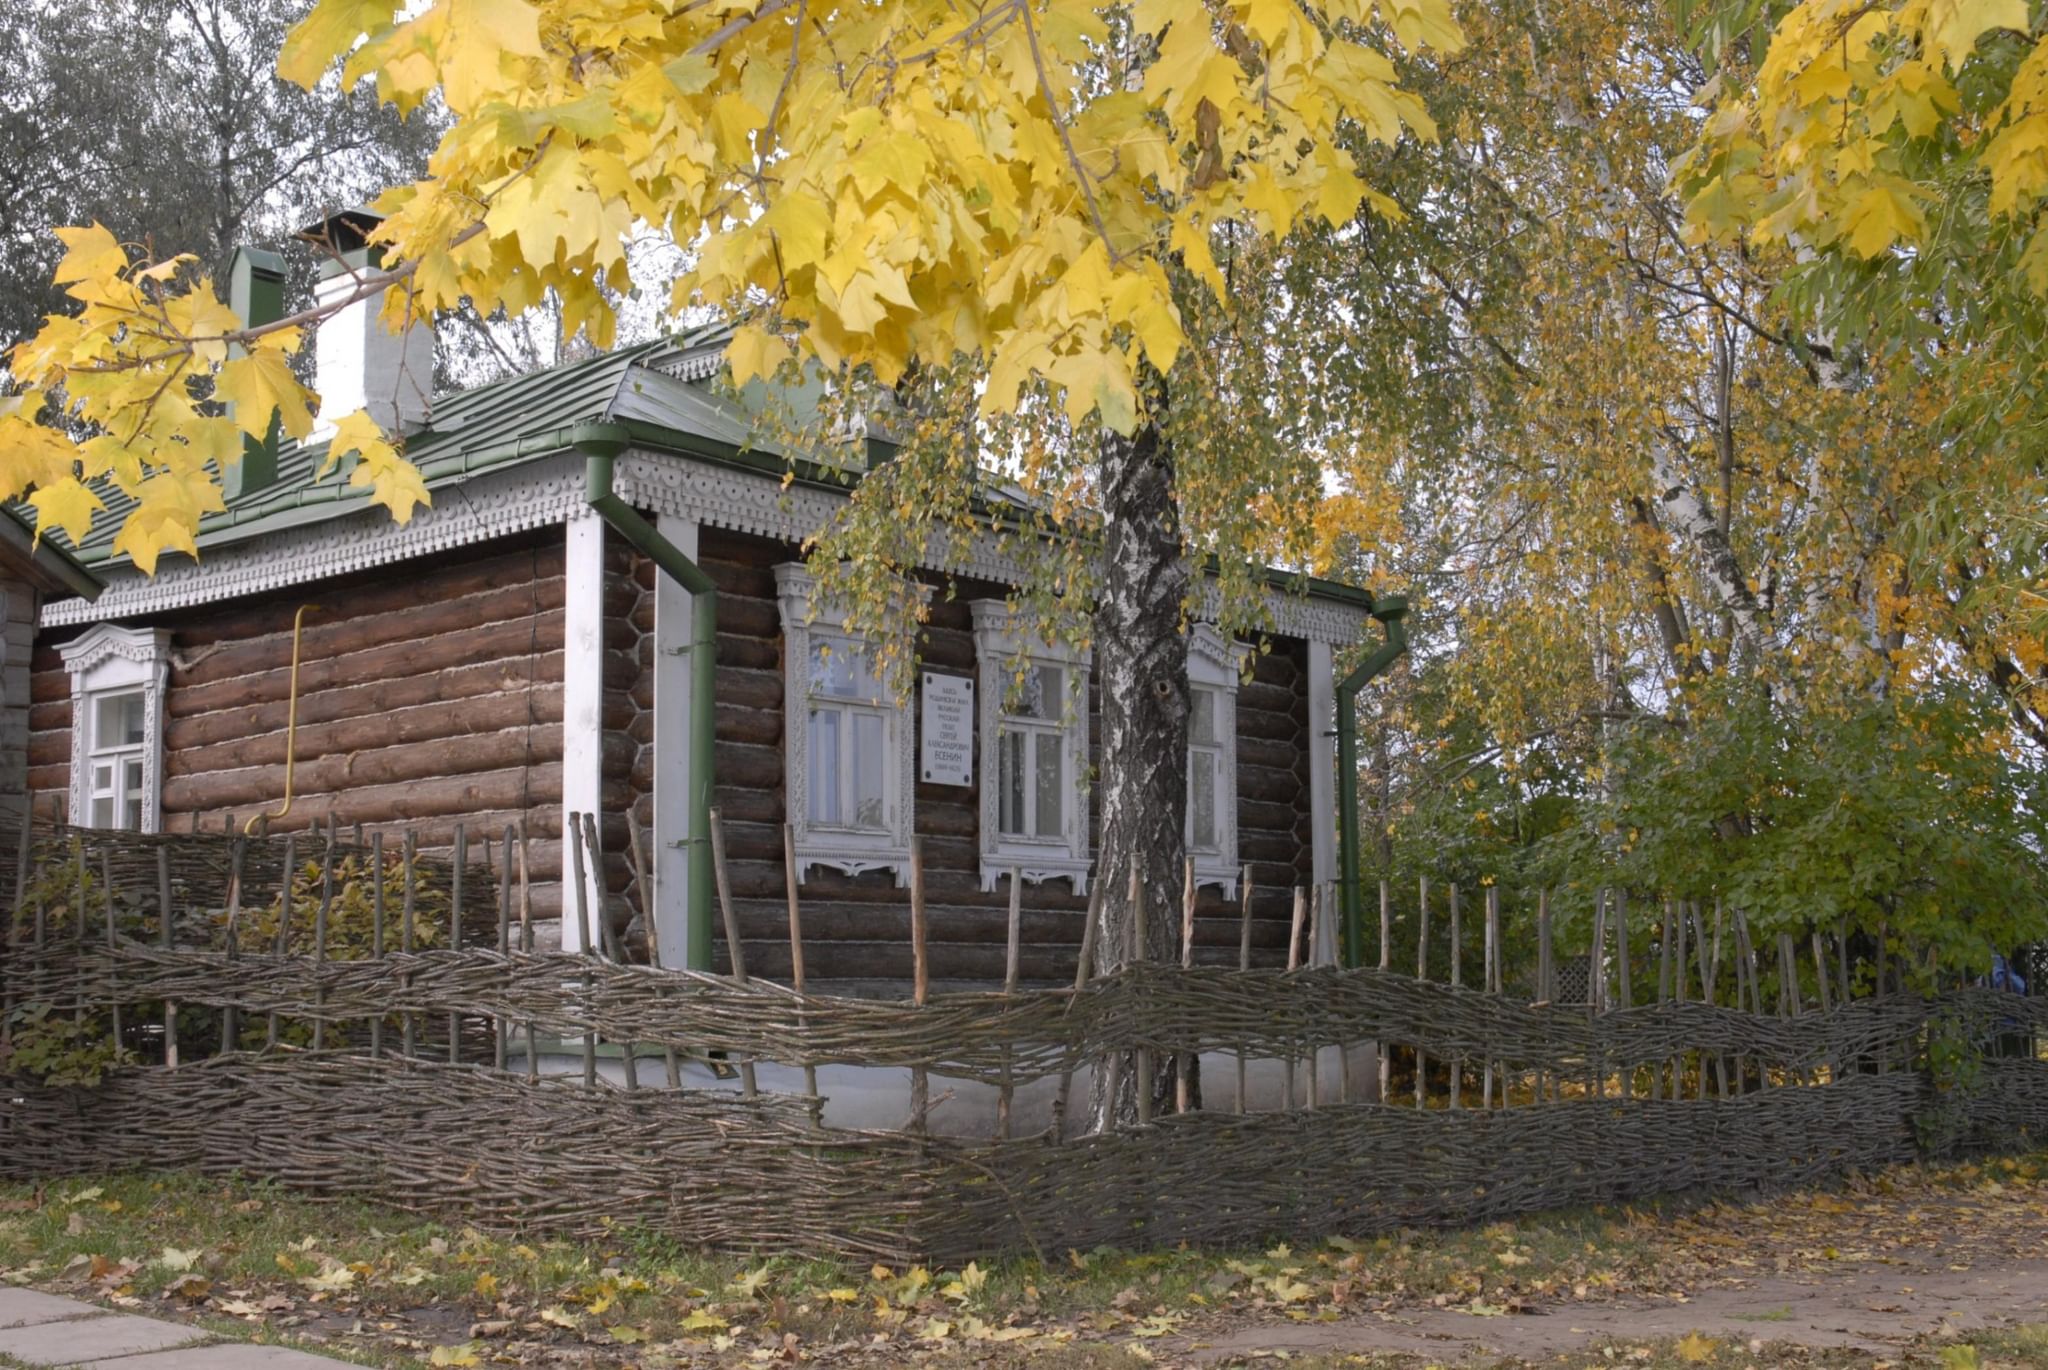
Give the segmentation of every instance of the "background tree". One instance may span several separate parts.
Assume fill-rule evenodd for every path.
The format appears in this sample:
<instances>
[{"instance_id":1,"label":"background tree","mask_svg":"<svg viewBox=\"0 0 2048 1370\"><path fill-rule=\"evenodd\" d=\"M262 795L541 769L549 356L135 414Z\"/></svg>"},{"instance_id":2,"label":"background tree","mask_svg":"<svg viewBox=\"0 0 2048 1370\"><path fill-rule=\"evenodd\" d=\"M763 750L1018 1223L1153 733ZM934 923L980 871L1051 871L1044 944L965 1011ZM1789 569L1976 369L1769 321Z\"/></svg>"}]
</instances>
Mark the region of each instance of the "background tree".
<instances>
[{"instance_id":1,"label":"background tree","mask_svg":"<svg viewBox=\"0 0 2048 1370\"><path fill-rule=\"evenodd\" d=\"M1368 712L1361 787L1381 869L1475 882L1616 884L1742 903L1761 931L1851 926L1941 944L1952 968L2048 924L2040 896L2039 712L2008 688L2008 661L2039 661L2039 640L2014 610L2029 565L2004 531L2020 507L1985 498L1985 463L1943 423L1984 380L1845 342L1786 288L1804 266L1796 252L1700 239L1669 176L1701 131L1687 94L1709 79L1687 33L1661 3L1510 3L1465 15L1472 43L1441 70L1403 73L1445 136L1362 153L1364 175L1406 212L1296 236L1240 278L1232 300L1265 331L1244 375L1279 357L1290 374L1269 419L1282 440L1323 453L1338 482L1320 520L1324 563L1372 583L1414 587L1417 654ZM1942 554L1956 535L1980 549L1967 559Z\"/></svg>"},{"instance_id":2,"label":"background tree","mask_svg":"<svg viewBox=\"0 0 2048 1370\"><path fill-rule=\"evenodd\" d=\"M101 222L123 242L146 243L157 258L192 252L209 275L221 276L236 245L278 241L324 213L366 200L393 182L418 176L440 131L434 117L402 120L363 91L344 92L331 80L309 92L275 76L276 54L288 28L310 8L309 0L117 0L84 6L25 0L0 10L0 240L0 341L26 339L46 314L65 312L71 302L51 280L64 250L53 227ZM311 262L300 253L298 295L310 295Z\"/></svg>"}]
</instances>

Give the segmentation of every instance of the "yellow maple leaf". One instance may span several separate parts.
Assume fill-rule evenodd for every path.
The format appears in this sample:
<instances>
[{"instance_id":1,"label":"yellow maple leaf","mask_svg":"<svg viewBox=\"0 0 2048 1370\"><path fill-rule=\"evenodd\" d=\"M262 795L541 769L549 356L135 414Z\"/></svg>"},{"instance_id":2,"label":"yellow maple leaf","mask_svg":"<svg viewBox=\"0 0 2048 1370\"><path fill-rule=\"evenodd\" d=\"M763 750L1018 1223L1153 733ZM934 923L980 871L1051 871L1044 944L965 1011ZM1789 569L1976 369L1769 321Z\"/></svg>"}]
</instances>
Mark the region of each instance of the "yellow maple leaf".
<instances>
[{"instance_id":1,"label":"yellow maple leaf","mask_svg":"<svg viewBox=\"0 0 2048 1370\"><path fill-rule=\"evenodd\" d=\"M268 432L272 414L277 415L285 432L296 438L305 438L312 430L311 393L299 382L281 352L274 349L257 349L222 364L215 381L215 397L234 406L234 420L245 433L261 438Z\"/></svg>"},{"instance_id":2,"label":"yellow maple leaf","mask_svg":"<svg viewBox=\"0 0 2048 1370\"><path fill-rule=\"evenodd\" d=\"M60 285L111 278L127 268L129 260L125 251L110 231L97 222L85 227L60 227L54 230L67 251L53 274L52 281Z\"/></svg>"},{"instance_id":3,"label":"yellow maple leaf","mask_svg":"<svg viewBox=\"0 0 2048 1370\"><path fill-rule=\"evenodd\" d=\"M1703 1363L1713 1360L1719 1343L1695 1332L1686 1335L1676 1343L1675 1351L1680 1359L1689 1363Z\"/></svg>"},{"instance_id":4,"label":"yellow maple leaf","mask_svg":"<svg viewBox=\"0 0 2048 1370\"><path fill-rule=\"evenodd\" d=\"M1842 227L1854 252L1864 258L1873 258L1901 241L1913 242L1924 228L1925 220L1918 206L1890 183L1881 183L1867 188L1842 217Z\"/></svg>"}]
</instances>

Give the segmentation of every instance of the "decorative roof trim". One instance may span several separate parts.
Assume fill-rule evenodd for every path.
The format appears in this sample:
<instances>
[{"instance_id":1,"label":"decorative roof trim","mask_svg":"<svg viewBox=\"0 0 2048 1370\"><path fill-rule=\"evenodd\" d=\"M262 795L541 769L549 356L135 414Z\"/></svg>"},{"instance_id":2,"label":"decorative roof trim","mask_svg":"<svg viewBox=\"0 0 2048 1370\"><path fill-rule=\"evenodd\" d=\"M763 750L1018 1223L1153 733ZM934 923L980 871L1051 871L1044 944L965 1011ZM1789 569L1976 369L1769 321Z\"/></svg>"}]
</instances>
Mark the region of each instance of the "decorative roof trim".
<instances>
[{"instance_id":1,"label":"decorative roof trim","mask_svg":"<svg viewBox=\"0 0 2048 1370\"><path fill-rule=\"evenodd\" d=\"M153 579L129 567L102 572L108 586L95 602L63 598L45 603L39 621L49 627L144 616L324 580L562 522L586 508L583 458L565 452L497 468L435 488L436 506L419 509L408 524L398 525L381 509L368 508L341 518L273 532L207 553L203 561L166 562ZM725 529L799 543L823 526L845 503L842 493L801 484L787 487L776 476L677 455L634 450L619 461L615 489L633 506ZM1275 633L1343 645L1360 640L1369 619L1361 605L1274 590L1266 592ZM1022 580L1022 566L990 534L974 538L964 558L927 568L1014 585Z\"/></svg>"}]
</instances>

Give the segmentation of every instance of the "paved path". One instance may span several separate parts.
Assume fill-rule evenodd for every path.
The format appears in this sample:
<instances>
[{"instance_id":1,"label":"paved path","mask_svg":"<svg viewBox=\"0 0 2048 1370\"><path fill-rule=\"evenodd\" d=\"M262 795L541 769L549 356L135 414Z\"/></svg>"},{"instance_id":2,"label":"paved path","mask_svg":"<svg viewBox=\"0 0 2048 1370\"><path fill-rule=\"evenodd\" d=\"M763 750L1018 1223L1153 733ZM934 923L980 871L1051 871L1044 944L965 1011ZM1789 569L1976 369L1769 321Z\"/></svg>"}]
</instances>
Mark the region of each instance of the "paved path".
<instances>
[{"instance_id":1,"label":"paved path","mask_svg":"<svg viewBox=\"0 0 2048 1370\"><path fill-rule=\"evenodd\" d=\"M118 1314L89 1303L25 1289L0 1287L0 1357L30 1367L93 1367L97 1370L329 1370L346 1362L280 1347L221 1342L203 1328L166 1321Z\"/></svg>"}]
</instances>

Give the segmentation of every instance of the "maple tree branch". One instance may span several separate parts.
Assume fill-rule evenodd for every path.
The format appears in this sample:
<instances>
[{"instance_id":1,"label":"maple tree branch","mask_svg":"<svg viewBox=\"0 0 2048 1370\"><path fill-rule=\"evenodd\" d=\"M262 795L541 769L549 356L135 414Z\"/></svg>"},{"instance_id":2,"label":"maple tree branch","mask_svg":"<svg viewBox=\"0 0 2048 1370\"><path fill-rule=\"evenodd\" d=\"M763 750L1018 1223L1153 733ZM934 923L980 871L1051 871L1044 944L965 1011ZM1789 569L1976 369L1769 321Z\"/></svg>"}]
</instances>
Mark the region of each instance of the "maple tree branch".
<instances>
[{"instance_id":1,"label":"maple tree branch","mask_svg":"<svg viewBox=\"0 0 2048 1370\"><path fill-rule=\"evenodd\" d=\"M1112 261L1121 261L1121 255L1111 241L1095 197L1092 179L1080 160L1072 142L1066 119L1058 100L1051 88L1035 26L1032 21L1028 4L1019 4L1017 12L1027 38L1040 90L1048 105L1048 111L1068 161L1076 176L1092 222Z\"/></svg>"},{"instance_id":2,"label":"maple tree branch","mask_svg":"<svg viewBox=\"0 0 2048 1370\"><path fill-rule=\"evenodd\" d=\"M796 0L770 0L751 14L739 16L694 45L689 49L687 55L705 56L714 52L729 40L756 24L790 7Z\"/></svg>"}]
</instances>

